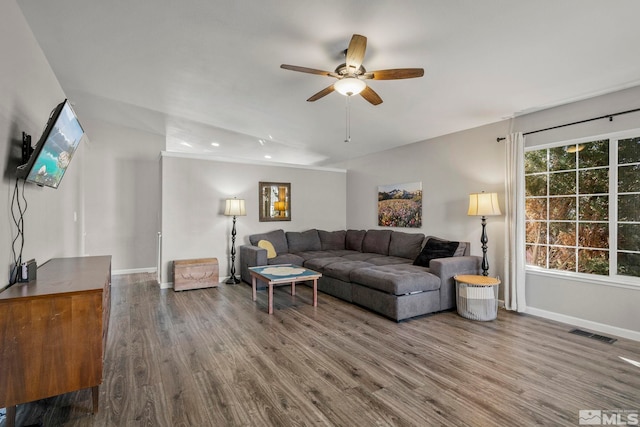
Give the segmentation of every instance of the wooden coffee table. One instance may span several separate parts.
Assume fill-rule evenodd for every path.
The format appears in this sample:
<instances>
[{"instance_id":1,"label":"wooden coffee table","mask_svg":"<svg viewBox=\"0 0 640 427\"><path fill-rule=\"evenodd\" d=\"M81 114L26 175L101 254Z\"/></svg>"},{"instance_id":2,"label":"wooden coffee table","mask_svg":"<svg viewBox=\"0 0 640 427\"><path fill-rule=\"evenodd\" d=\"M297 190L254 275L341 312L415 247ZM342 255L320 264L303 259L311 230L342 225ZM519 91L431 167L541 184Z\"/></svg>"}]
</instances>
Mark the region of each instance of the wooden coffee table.
<instances>
[{"instance_id":1,"label":"wooden coffee table","mask_svg":"<svg viewBox=\"0 0 640 427\"><path fill-rule=\"evenodd\" d=\"M275 265L252 267L249 268L252 279L252 297L253 301L257 301L257 280L264 281L268 286L268 313L273 314L273 287L277 285L287 284L291 284L291 295L295 295L295 284L298 282L313 280L313 307L317 306L317 282L318 278L322 277L322 274L306 268L288 264L282 265Z\"/></svg>"}]
</instances>

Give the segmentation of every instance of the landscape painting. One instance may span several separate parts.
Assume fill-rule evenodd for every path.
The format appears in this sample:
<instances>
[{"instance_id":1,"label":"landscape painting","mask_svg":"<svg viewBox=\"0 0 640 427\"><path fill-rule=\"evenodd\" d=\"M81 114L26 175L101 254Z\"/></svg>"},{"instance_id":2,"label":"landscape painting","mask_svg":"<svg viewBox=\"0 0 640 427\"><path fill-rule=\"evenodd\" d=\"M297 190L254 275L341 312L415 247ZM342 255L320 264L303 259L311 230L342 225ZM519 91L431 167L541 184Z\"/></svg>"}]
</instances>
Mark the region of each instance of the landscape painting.
<instances>
[{"instance_id":1,"label":"landscape painting","mask_svg":"<svg viewBox=\"0 0 640 427\"><path fill-rule=\"evenodd\" d=\"M408 183L378 186L378 226L397 227L420 228L422 224L422 182Z\"/></svg>"}]
</instances>

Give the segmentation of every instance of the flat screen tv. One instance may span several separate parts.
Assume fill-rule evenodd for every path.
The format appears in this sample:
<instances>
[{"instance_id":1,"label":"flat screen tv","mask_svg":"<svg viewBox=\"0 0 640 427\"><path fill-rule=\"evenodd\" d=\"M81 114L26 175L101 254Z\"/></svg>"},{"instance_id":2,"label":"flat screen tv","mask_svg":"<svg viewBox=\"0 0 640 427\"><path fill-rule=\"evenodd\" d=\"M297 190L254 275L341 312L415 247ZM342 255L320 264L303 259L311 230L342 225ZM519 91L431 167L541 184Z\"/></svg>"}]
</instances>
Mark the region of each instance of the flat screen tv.
<instances>
[{"instance_id":1,"label":"flat screen tv","mask_svg":"<svg viewBox=\"0 0 640 427\"><path fill-rule=\"evenodd\" d=\"M46 186L57 189L79 144L84 132L69 102L65 100L52 111L44 131L27 163L18 167L17 177L41 186Z\"/></svg>"}]
</instances>

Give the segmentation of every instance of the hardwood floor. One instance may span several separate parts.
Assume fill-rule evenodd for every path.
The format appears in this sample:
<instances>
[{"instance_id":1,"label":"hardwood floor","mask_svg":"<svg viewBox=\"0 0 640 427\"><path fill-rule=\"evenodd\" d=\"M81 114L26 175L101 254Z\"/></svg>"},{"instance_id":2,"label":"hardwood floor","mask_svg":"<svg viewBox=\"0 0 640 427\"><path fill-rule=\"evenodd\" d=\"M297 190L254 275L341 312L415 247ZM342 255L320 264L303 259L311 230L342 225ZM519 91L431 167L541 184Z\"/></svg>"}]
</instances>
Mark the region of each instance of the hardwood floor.
<instances>
[{"instance_id":1,"label":"hardwood floor","mask_svg":"<svg viewBox=\"0 0 640 427\"><path fill-rule=\"evenodd\" d=\"M266 314L267 294L259 290L257 303L251 300L251 287L246 284L180 292L159 289L152 275L139 274L113 277L111 316L99 413L93 415L90 389L18 406L17 425L72 426L448 426L577 425L579 409L617 410L640 410L640 369L619 357L640 361L640 343L624 339L608 344L568 333L570 326L530 316L500 311L496 322L474 322L449 312L397 323L319 292L318 308L311 307L312 290L304 286L297 287L297 297L289 296L289 287L279 287L274 293L274 315Z\"/></svg>"}]
</instances>

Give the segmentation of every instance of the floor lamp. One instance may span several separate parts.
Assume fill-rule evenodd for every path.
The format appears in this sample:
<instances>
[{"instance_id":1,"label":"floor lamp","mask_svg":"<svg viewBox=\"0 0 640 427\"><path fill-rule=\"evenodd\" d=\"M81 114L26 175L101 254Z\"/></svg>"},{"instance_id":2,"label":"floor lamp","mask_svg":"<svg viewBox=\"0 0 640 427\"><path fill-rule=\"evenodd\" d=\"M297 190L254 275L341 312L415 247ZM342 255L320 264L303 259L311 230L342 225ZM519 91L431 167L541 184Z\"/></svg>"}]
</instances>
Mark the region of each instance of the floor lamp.
<instances>
[{"instance_id":1,"label":"floor lamp","mask_svg":"<svg viewBox=\"0 0 640 427\"><path fill-rule=\"evenodd\" d=\"M235 248L236 226L236 216L246 216L245 201L246 200L234 198L232 199L226 199L224 215L233 217L233 224L231 236L232 242L231 251L231 255L230 278L224 283L229 284L237 284L241 282L235 275L235 256L236 252Z\"/></svg>"},{"instance_id":2,"label":"floor lamp","mask_svg":"<svg viewBox=\"0 0 640 427\"><path fill-rule=\"evenodd\" d=\"M487 258L487 244L488 240L486 232L486 216L493 216L502 215L499 206L497 193L483 193L473 193L469 195L469 201L468 216L481 216L482 232L481 239L483 256L482 265L483 276L488 276L489 264Z\"/></svg>"}]
</instances>

